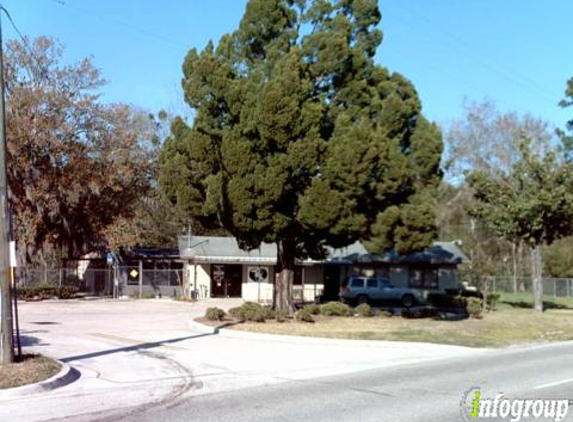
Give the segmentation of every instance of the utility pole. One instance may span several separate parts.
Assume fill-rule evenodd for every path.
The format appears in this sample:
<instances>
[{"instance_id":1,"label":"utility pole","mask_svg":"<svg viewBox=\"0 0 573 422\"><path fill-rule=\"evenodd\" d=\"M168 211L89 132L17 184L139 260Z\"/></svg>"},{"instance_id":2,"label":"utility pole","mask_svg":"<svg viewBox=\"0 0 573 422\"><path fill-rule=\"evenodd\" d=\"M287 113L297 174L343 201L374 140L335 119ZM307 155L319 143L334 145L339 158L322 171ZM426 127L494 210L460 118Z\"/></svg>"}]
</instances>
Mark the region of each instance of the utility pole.
<instances>
[{"instance_id":1,"label":"utility pole","mask_svg":"<svg viewBox=\"0 0 573 422\"><path fill-rule=\"evenodd\" d=\"M8 212L7 168L6 163L6 135L5 112L4 89L3 43L2 38L1 19L0 22L0 365L12 363L14 359L13 348L13 332L11 290L9 273L10 269L9 265ZM0 20L3 8L0 4Z\"/></svg>"}]
</instances>

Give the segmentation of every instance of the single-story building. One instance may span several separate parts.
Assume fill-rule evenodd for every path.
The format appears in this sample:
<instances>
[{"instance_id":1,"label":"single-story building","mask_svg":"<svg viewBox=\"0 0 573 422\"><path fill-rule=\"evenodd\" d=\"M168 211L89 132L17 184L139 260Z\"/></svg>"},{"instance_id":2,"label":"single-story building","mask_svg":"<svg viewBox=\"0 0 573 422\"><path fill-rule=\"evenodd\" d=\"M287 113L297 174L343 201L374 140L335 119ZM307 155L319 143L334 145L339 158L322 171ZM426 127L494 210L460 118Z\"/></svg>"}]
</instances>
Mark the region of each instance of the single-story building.
<instances>
[{"instance_id":1,"label":"single-story building","mask_svg":"<svg viewBox=\"0 0 573 422\"><path fill-rule=\"evenodd\" d=\"M370 254L362 244L357 242L346 247L337 249L330 248L324 261L306 260L299 261L295 270L293 289L295 300L312 301L320 295L327 300L337 300L341 281L350 275L379 276L389 278L395 286L420 289L423 294L459 288L457 273L457 265L470 262L466 256L454 242L436 242L424 251L403 256L391 252L384 254ZM184 263L188 288L197 292L198 298L219 297L240 297L246 300L271 304L273 295L273 281L276 273L277 249L275 244L262 244L258 249L247 251L240 249L236 239L231 237L191 236L179 236L179 257Z\"/></svg>"}]
</instances>

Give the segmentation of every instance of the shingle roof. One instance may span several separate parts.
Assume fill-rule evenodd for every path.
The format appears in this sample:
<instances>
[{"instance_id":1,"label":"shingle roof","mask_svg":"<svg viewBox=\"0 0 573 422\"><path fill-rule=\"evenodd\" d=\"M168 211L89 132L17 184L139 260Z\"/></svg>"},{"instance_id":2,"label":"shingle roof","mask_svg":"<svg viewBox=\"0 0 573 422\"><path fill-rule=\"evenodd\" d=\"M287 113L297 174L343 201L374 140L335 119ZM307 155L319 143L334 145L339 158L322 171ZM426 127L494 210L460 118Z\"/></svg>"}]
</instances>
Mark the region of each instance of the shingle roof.
<instances>
[{"instance_id":1,"label":"shingle roof","mask_svg":"<svg viewBox=\"0 0 573 422\"><path fill-rule=\"evenodd\" d=\"M249 251L241 250L235 238L229 237L199 236L179 236L179 244L180 256L184 259L194 259L198 262L243 263L264 263L272 265L276 264L277 249L275 244L262 244L259 249ZM451 242L435 242L426 250L408 255L402 256L392 252L380 255L369 253L361 242L356 242L346 247L337 249L329 248L329 257L323 262L330 263L343 263L347 264L358 263L417 263L456 264L469 263L469 260L456 244Z\"/></svg>"}]
</instances>

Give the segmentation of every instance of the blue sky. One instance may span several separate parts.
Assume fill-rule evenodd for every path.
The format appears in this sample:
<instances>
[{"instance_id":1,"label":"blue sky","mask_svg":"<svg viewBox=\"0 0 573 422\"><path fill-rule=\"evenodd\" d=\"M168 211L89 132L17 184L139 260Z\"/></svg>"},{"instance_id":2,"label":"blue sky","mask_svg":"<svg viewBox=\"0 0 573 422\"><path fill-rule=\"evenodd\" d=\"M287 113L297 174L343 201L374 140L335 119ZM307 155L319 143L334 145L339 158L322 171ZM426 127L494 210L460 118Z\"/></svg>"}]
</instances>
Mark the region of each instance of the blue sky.
<instances>
[{"instance_id":1,"label":"blue sky","mask_svg":"<svg viewBox=\"0 0 573 422\"><path fill-rule=\"evenodd\" d=\"M573 114L573 110L561 110L557 104L563 96L566 80L573 75L572 34L573 0L380 0L384 41L377 54L377 61L391 70L400 72L414 82L422 100L425 113L430 119L443 123L460 116L462 99L478 100L488 98L496 102L500 110L528 112L561 127ZM66 61L75 61L90 54L110 84L104 90L104 100L128 102L151 111L163 109L180 114L184 109L179 85L181 63L186 52L192 47L203 48L209 39L218 40L221 35L237 27L247 0L165 0L158 2L143 0L5 0L1 3L10 13L22 33L32 36L51 35L61 40L67 46ZM12 38L17 35L3 16L4 38Z\"/></svg>"}]
</instances>

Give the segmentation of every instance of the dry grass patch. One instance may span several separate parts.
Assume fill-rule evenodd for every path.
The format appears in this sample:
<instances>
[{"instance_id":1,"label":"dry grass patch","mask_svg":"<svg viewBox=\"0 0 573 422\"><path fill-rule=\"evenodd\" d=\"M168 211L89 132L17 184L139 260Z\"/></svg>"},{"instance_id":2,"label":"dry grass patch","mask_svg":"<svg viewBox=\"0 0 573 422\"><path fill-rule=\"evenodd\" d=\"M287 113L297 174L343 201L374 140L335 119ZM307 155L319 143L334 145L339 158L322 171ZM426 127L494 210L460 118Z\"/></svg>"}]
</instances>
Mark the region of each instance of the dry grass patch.
<instances>
[{"instance_id":1,"label":"dry grass patch","mask_svg":"<svg viewBox=\"0 0 573 422\"><path fill-rule=\"evenodd\" d=\"M39 382L47 379L57 374L61 369L61 365L57 362L44 356L27 354L22 356L22 361L7 365L0 365L0 389L11 388Z\"/></svg>"},{"instance_id":2,"label":"dry grass patch","mask_svg":"<svg viewBox=\"0 0 573 422\"><path fill-rule=\"evenodd\" d=\"M291 320L282 324L267 320L266 324L248 323L233 325L232 329L267 333L342 339L384 340L399 341L425 342L476 347L501 347L522 343L541 342L573 339L573 309L551 309L541 314L535 313L532 309L514 308L503 305L499 310L485 314L483 320L469 319L452 321L429 319L407 319L399 317L388 318L324 317L317 318L314 324L303 323Z\"/></svg>"}]
</instances>

